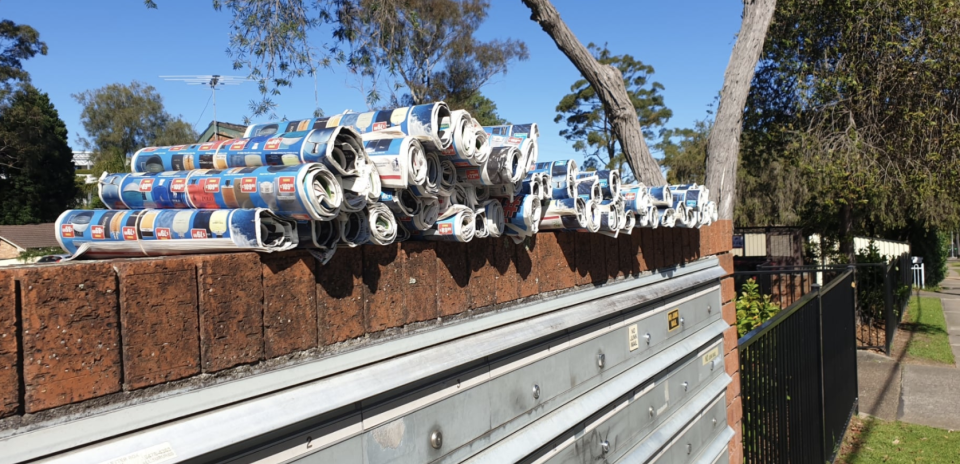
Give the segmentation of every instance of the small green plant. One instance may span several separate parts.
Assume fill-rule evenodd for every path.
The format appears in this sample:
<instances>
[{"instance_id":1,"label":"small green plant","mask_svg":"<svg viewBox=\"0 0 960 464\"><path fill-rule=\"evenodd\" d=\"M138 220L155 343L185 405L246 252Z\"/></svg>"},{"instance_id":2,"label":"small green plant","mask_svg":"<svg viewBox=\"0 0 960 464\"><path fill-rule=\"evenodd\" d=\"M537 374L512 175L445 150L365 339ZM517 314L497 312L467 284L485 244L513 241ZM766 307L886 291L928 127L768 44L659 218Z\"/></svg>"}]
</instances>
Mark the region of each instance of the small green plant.
<instances>
[{"instance_id":1,"label":"small green plant","mask_svg":"<svg viewBox=\"0 0 960 464\"><path fill-rule=\"evenodd\" d=\"M738 335L741 337L772 317L779 312L781 308L776 304L771 301L770 295L760 295L759 288L755 278L747 280L742 286L741 293L736 302Z\"/></svg>"}]
</instances>

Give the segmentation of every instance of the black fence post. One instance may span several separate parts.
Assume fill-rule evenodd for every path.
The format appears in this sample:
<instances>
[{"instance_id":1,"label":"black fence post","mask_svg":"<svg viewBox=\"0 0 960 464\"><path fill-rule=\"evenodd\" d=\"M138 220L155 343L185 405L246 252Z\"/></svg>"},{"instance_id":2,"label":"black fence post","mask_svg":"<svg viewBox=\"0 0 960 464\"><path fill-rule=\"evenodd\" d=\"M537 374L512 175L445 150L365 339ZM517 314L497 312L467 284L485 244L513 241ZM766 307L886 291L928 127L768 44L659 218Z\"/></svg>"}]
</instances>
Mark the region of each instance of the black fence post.
<instances>
[{"instance_id":1,"label":"black fence post","mask_svg":"<svg viewBox=\"0 0 960 464\"><path fill-rule=\"evenodd\" d=\"M826 448L827 439L825 422L827 417L825 407L825 401L824 380L825 376L823 355L824 351L823 342L823 309L821 289L821 285L817 285L811 290L816 292L817 315L818 319L817 349L818 369L820 374L819 389L818 391L819 395L818 400L821 413L820 417L821 421L820 428L820 440L824 445L821 450L820 462L825 462L829 452Z\"/></svg>"}]
</instances>

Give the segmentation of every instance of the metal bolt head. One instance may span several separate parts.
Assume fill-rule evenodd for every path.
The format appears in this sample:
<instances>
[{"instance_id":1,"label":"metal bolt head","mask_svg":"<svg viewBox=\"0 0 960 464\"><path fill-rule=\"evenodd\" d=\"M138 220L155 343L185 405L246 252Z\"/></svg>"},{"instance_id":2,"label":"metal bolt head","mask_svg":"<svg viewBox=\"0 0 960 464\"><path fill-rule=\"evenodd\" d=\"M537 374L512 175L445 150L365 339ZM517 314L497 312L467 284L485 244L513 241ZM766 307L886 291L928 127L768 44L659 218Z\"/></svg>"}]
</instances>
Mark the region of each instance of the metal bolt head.
<instances>
[{"instance_id":1,"label":"metal bolt head","mask_svg":"<svg viewBox=\"0 0 960 464\"><path fill-rule=\"evenodd\" d=\"M691 454L693 448L691 443L687 443L686 446L686 450L687 454Z\"/></svg>"},{"instance_id":2,"label":"metal bolt head","mask_svg":"<svg viewBox=\"0 0 960 464\"><path fill-rule=\"evenodd\" d=\"M534 399L539 399L541 392L540 386L535 384L532 388L532 392Z\"/></svg>"},{"instance_id":3,"label":"metal bolt head","mask_svg":"<svg viewBox=\"0 0 960 464\"><path fill-rule=\"evenodd\" d=\"M684 325L684 318L681 317L679 320L680 324L683 325Z\"/></svg>"},{"instance_id":4,"label":"metal bolt head","mask_svg":"<svg viewBox=\"0 0 960 464\"><path fill-rule=\"evenodd\" d=\"M442 445L442 434L439 430L435 430L430 437L430 444L432 448L436 449L440 449Z\"/></svg>"},{"instance_id":5,"label":"metal bolt head","mask_svg":"<svg viewBox=\"0 0 960 464\"><path fill-rule=\"evenodd\" d=\"M651 417L653 417L655 415L655 411L653 407L652 406L648 408L648 412Z\"/></svg>"},{"instance_id":6,"label":"metal bolt head","mask_svg":"<svg viewBox=\"0 0 960 464\"><path fill-rule=\"evenodd\" d=\"M644 337L645 337L646 343L649 345L651 341L651 334L647 333L646 333Z\"/></svg>"},{"instance_id":7,"label":"metal bolt head","mask_svg":"<svg viewBox=\"0 0 960 464\"><path fill-rule=\"evenodd\" d=\"M687 391L689 386L688 382L683 382L682 384L684 391Z\"/></svg>"},{"instance_id":8,"label":"metal bolt head","mask_svg":"<svg viewBox=\"0 0 960 464\"><path fill-rule=\"evenodd\" d=\"M709 305L707 307L707 312L710 313L712 312L712 307L713 306Z\"/></svg>"},{"instance_id":9,"label":"metal bolt head","mask_svg":"<svg viewBox=\"0 0 960 464\"><path fill-rule=\"evenodd\" d=\"M609 452L610 447L609 442L605 440L606 441L601 442L600 444L602 453L605 454Z\"/></svg>"},{"instance_id":10,"label":"metal bolt head","mask_svg":"<svg viewBox=\"0 0 960 464\"><path fill-rule=\"evenodd\" d=\"M714 418L712 420L712 425L714 428L717 424L717 420L718 419Z\"/></svg>"},{"instance_id":11,"label":"metal bolt head","mask_svg":"<svg viewBox=\"0 0 960 464\"><path fill-rule=\"evenodd\" d=\"M605 364L605 355L602 353L600 353L597 358L598 368L603 368Z\"/></svg>"}]
</instances>

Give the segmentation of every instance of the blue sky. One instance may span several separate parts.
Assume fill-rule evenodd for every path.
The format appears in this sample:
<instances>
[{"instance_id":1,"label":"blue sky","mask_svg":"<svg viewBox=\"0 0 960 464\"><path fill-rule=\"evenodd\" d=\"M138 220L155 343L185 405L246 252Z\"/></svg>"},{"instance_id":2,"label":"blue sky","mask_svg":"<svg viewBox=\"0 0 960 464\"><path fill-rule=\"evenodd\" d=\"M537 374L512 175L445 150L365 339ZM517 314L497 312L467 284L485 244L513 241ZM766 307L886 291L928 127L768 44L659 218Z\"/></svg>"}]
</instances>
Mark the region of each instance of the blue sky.
<instances>
[{"instance_id":1,"label":"blue sky","mask_svg":"<svg viewBox=\"0 0 960 464\"><path fill-rule=\"evenodd\" d=\"M71 143L84 134L80 121L81 109L70 95L116 82L137 80L153 85L162 95L168 111L203 129L212 119L212 107L202 113L210 95L209 88L162 80L158 75L244 74L233 70L227 53L230 16L213 10L210 0L157 0L160 9L148 11L140 0L99 0L95 2L66 2L46 0L1 0L0 18L34 26L49 47L49 54L28 60L25 66L36 86L50 95L70 133ZM702 118L722 86L723 74L740 24L741 0L673 0L591 1L554 0L554 5L581 42L607 43L613 54L629 54L655 68L654 80L663 84L665 102L674 114L667 127L689 127ZM481 39L509 37L526 41L531 59L516 63L505 76L500 76L481 90L498 105L499 114L514 122L537 122L541 127L540 158L546 160L580 157L558 133L563 126L553 123L556 105L580 74L540 27L529 19L529 10L518 0L491 0L490 17L477 33ZM362 96L343 69L336 68L319 72L320 104L327 114L366 109ZM217 119L239 123L248 112L248 102L259 97L255 84L247 83L217 91ZM313 79L304 79L275 99L279 103L278 114L290 118L310 117L314 106Z\"/></svg>"}]
</instances>

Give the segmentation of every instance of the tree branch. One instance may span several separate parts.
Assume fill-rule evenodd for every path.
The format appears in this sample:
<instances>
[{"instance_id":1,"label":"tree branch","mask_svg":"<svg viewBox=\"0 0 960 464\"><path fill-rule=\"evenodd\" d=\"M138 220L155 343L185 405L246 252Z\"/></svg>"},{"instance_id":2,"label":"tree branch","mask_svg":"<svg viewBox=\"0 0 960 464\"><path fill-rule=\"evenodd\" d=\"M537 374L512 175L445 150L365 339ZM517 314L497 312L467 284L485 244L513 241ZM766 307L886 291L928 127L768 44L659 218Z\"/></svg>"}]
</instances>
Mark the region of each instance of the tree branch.
<instances>
[{"instance_id":1,"label":"tree branch","mask_svg":"<svg viewBox=\"0 0 960 464\"><path fill-rule=\"evenodd\" d=\"M552 38L558 47L571 61L595 90L609 117L614 136L619 140L624 153L636 178L647 185L662 185L666 183L659 166L650 153L643 136L637 113L630 99L624 84L622 75L616 67L600 64L589 51L576 37L565 23L549 0L522 0L531 11L531 19L539 24L544 31Z\"/></svg>"}]
</instances>

